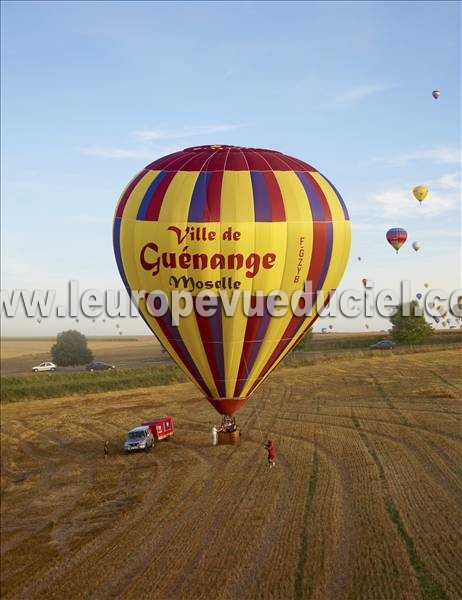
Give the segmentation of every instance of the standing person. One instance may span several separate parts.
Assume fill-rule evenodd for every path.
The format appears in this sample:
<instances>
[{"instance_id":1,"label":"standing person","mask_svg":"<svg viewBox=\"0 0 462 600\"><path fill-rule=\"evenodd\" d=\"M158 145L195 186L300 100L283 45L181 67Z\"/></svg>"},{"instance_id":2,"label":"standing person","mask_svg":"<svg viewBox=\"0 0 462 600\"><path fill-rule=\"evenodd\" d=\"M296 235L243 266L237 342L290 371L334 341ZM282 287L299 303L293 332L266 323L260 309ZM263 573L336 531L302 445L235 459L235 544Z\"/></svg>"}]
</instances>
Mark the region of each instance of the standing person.
<instances>
[{"instance_id":1,"label":"standing person","mask_svg":"<svg viewBox=\"0 0 462 600\"><path fill-rule=\"evenodd\" d=\"M109 441L106 441L104 445L104 455L105 461L108 457L109 451Z\"/></svg>"},{"instance_id":2,"label":"standing person","mask_svg":"<svg viewBox=\"0 0 462 600\"><path fill-rule=\"evenodd\" d=\"M272 468L275 466L276 462L276 455L274 446L271 440L268 440L266 444L265 445L265 449L267 450L268 456L267 456L269 467Z\"/></svg>"},{"instance_id":3,"label":"standing person","mask_svg":"<svg viewBox=\"0 0 462 600\"><path fill-rule=\"evenodd\" d=\"M217 445L218 441L218 431L216 426L214 425L213 425L210 430L211 431L212 441L212 445L215 446Z\"/></svg>"}]
</instances>

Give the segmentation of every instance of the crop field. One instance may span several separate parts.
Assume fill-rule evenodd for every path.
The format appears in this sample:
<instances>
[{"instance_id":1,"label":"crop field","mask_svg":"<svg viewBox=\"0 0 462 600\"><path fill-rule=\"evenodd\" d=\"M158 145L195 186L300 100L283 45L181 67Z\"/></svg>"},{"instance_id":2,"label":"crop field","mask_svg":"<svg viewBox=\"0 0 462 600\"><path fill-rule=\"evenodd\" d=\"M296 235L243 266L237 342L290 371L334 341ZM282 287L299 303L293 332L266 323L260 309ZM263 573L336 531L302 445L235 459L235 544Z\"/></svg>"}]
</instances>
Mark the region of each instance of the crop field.
<instances>
[{"instance_id":1,"label":"crop field","mask_svg":"<svg viewBox=\"0 0 462 600\"><path fill-rule=\"evenodd\" d=\"M151 335L149 336L112 338L108 337L88 337L88 347L93 351L95 359L105 362L113 363L122 368L134 368L148 366L152 366L154 362L162 358L161 348L155 337ZM41 338L37 339L31 338L22 339L18 338L2 338L1 343L1 365L2 375L30 373L33 366L43 361L51 360L50 350L57 338Z\"/></svg>"},{"instance_id":2,"label":"crop field","mask_svg":"<svg viewBox=\"0 0 462 600\"><path fill-rule=\"evenodd\" d=\"M279 368L237 417L243 436L240 445L211 447L208 428L219 418L191 384L183 383L74 397L19 402L2 405L1 433L2 451L2 597L57 599L151 598L160 600L335 599L453 599L462 597L461 496L462 489L461 446L461 370L460 351L436 349L432 352L345 357L296 368ZM121 450L126 431L146 419L172 414L176 427L175 436L147 453L125 456ZM263 443L270 436L277 449L277 468L268 469ZM103 459L103 441L110 440L110 458Z\"/></svg>"},{"instance_id":3,"label":"crop field","mask_svg":"<svg viewBox=\"0 0 462 600\"><path fill-rule=\"evenodd\" d=\"M38 337L23 338L18 337L14 338L1 338L1 353L3 359L16 358L22 356L39 356L46 355L46 359L50 357L50 348L56 341L56 337ZM145 346L154 347L158 346L158 342L154 336L128 337L88 337L89 347L94 351L104 350L116 348L121 348L133 347L134 343Z\"/></svg>"}]
</instances>

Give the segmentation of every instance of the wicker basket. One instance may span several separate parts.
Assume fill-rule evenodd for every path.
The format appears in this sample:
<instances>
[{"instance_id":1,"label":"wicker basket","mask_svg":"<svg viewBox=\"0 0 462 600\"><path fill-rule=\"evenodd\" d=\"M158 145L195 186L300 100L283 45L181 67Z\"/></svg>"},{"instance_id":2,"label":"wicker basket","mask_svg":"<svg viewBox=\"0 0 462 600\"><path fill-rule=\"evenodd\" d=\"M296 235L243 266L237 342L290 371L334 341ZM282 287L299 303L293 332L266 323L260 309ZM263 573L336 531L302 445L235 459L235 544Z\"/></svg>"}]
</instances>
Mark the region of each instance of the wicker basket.
<instances>
[{"instance_id":1,"label":"wicker basket","mask_svg":"<svg viewBox=\"0 0 462 600\"><path fill-rule=\"evenodd\" d=\"M235 445L239 443L240 433L238 429L232 432L225 432L219 431L218 434L218 444L228 444Z\"/></svg>"}]
</instances>

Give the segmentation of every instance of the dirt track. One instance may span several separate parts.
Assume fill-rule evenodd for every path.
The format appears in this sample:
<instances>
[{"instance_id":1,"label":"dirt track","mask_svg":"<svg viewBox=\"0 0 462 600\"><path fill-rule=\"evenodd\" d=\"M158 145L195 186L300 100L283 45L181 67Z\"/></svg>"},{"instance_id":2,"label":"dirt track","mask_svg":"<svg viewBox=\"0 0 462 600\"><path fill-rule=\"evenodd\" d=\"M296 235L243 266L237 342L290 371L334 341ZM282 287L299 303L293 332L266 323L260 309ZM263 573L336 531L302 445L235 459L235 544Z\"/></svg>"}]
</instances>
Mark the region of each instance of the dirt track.
<instances>
[{"instance_id":1,"label":"dirt track","mask_svg":"<svg viewBox=\"0 0 462 600\"><path fill-rule=\"evenodd\" d=\"M6 405L2 410L3 467L2 472L2 591L4 598L118 598L193 599L388 598L461 597L462 548L458 547L462 472L460 466L460 361L456 351L435 351L430 360L427 355L378 356L337 361L298 369L279 370L254 400L238 414L244 437L240 447L209 447L208 428L215 418L213 412L189 384L73 399L38 401ZM172 413L177 427L175 439L159 444L152 453L126 456L119 450L127 429L150 417ZM278 468L268 471L261 442L270 434L278 449ZM109 438L112 452L107 462L103 457L103 441Z\"/></svg>"}]
</instances>

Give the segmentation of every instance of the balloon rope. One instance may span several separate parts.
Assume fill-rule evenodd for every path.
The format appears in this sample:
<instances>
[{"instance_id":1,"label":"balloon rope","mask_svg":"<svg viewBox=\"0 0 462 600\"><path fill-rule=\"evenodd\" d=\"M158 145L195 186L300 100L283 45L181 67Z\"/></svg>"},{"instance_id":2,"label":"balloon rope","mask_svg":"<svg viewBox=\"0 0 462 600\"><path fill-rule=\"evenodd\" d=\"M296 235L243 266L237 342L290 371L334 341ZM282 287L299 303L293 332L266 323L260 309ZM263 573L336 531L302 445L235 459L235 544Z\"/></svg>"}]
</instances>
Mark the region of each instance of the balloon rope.
<instances>
[{"instance_id":1,"label":"balloon rope","mask_svg":"<svg viewBox=\"0 0 462 600\"><path fill-rule=\"evenodd\" d=\"M257 403L255 403L255 411L257 418L257 422L260 433L262 443L264 440L264 438L262 432L260 420L258 410Z\"/></svg>"}]
</instances>

